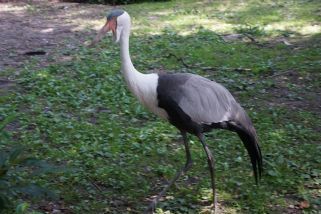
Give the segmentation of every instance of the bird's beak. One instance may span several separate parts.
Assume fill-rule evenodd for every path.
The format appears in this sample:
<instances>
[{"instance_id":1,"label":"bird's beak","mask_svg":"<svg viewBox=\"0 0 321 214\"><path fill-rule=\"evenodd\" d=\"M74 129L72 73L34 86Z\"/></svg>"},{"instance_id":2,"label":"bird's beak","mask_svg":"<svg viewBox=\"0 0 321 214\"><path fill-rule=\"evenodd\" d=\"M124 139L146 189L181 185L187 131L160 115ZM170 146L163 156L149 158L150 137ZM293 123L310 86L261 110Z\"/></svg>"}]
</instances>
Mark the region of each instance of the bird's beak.
<instances>
[{"instance_id":1,"label":"bird's beak","mask_svg":"<svg viewBox=\"0 0 321 214\"><path fill-rule=\"evenodd\" d=\"M107 21L104 26L100 29L97 35L93 41L90 46L93 46L97 44L107 33L107 32L112 31L114 39L116 35L116 33L117 23L116 18L114 18L112 19Z\"/></svg>"}]
</instances>

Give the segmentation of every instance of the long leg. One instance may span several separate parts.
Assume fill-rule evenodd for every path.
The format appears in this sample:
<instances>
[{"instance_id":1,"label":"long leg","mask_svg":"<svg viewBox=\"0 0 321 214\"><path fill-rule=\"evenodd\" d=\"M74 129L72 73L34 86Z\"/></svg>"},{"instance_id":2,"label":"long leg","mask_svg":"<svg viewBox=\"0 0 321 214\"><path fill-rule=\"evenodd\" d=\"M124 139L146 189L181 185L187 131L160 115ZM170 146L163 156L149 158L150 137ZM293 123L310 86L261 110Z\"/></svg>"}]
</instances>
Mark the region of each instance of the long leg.
<instances>
[{"instance_id":1,"label":"long leg","mask_svg":"<svg viewBox=\"0 0 321 214\"><path fill-rule=\"evenodd\" d=\"M153 212L155 209L156 205L160 199L166 192L176 181L180 176L188 171L192 165L192 160L188 141L186 132L182 131L181 132L185 148L186 156L186 162L184 166L185 167L182 167L172 179L167 186L164 187L164 188L150 204L146 210L145 213L153 213Z\"/></svg>"},{"instance_id":2,"label":"long leg","mask_svg":"<svg viewBox=\"0 0 321 214\"><path fill-rule=\"evenodd\" d=\"M211 183L213 194L213 200L214 212L215 214L217 201L216 197L216 193L215 178L215 167L214 158L211 152L205 142L204 136L203 134L199 134L198 137L202 144L207 156L208 165L211 177Z\"/></svg>"}]
</instances>

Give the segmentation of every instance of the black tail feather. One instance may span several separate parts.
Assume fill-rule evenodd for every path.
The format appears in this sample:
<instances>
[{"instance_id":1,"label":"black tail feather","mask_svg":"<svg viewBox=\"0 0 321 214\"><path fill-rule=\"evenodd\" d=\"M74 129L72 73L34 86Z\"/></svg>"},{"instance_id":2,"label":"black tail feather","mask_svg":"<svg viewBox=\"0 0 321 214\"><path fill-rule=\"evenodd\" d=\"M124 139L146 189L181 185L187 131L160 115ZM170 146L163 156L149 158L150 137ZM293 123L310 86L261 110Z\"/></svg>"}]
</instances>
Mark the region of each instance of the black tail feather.
<instances>
[{"instance_id":1,"label":"black tail feather","mask_svg":"<svg viewBox=\"0 0 321 214\"><path fill-rule=\"evenodd\" d=\"M204 132L210 131L212 128L216 128L229 130L237 133L242 141L250 157L251 162L256 183L257 185L262 173L263 169L261 149L260 148L256 131L249 117L244 110L240 105L236 103L236 104L231 107L233 112L228 120L216 123L212 123L211 125L206 125L204 124L202 128Z\"/></svg>"},{"instance_id":2,"label":"black tail feather","mask_svg":"<svg viewBox=\"0 0 321 214\"><path fill-rule=\"evenodd\" d=\"M249 154L251 161L254 174L256 183L258 184L258 180L261 178L262 172L262 159L261 150L258 144L256 137L251 133L246 132L242 130L237 132Z\"/></svg>"},{"instance_id":3,"label":"black tail feather","mask_svg":"<svg viewBox=\"0 0 321 214\"><path fill-rule=\"evenodd\" d=\"M256 184L258 184L258 181L261 177L263 169L262 162L262 156L260 147L258 143L257 136L254 127L252 126L248 128L244 128L243 126L235 124L236 123L229 123L229 129L234 131L237 132L249 154L255 178Z\"/></svg>"}]
</instances>

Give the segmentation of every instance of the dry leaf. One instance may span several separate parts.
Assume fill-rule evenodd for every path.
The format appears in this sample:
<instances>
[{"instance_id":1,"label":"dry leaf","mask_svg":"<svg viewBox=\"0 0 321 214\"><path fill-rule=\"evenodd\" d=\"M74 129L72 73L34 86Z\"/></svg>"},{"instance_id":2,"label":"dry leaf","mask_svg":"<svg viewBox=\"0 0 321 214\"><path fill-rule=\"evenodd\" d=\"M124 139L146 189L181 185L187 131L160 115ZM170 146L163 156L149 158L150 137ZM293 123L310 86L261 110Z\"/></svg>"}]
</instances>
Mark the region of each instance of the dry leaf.
<instances>
[{"instance_id":1,"label":"dry leaf","mask_svg":"<svg viewBox=\"0 0 321 214\"><path fill-rule=\"evenodd\" d=\"M310 206L309 202L305 200L305 201L300 202L299 208L300 207L301 209L305 209L310 207Z\"/></svg>"}]
</instances>

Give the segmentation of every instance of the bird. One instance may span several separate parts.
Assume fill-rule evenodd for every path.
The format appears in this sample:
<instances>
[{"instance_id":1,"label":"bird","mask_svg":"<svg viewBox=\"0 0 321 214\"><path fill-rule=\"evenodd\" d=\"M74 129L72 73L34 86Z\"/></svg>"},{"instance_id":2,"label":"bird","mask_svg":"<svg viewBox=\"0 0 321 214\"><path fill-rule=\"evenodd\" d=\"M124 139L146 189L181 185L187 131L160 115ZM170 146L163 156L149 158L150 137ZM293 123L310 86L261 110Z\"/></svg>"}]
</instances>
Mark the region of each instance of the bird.
<instances>
[{"instance_id":1,"label":"bird","mask_svg":"<svg viewBox=\"0 0 321 214\"><path fill-rule=\"evenodd\" d=\"M153 113L167 121L178 129L182 137L185 149L186 157L186 161L183 166L162 190L150 203L144 213L153 213L159 200L163 197L168 189L177 181L179 177L187 172L191 167L193 163L187 134L195 135L199 140L206 154L211 181L212 193L212 211L215 212L217 204L215 177L215 162L214 157L205 141L205 133L209 132L214 129L222 129L231 131L237 133L244 145L249 155L256 184L260 180L263 169L262 164L262 156L256 131L251 120L245 111L228 90L220 84L214 81L195 74L187 73L142 73L136 70L131 59L129 49L129 42L131 27L131 17L125 10L119 9L114 9L106 15L107 20L105 24L99 31L91 43L91 47L95 46L110 30L112 32L114 43L120 43L121 72L129 89L132 93L140 102L144 106Z\"/></svg>"}]
</instances>

